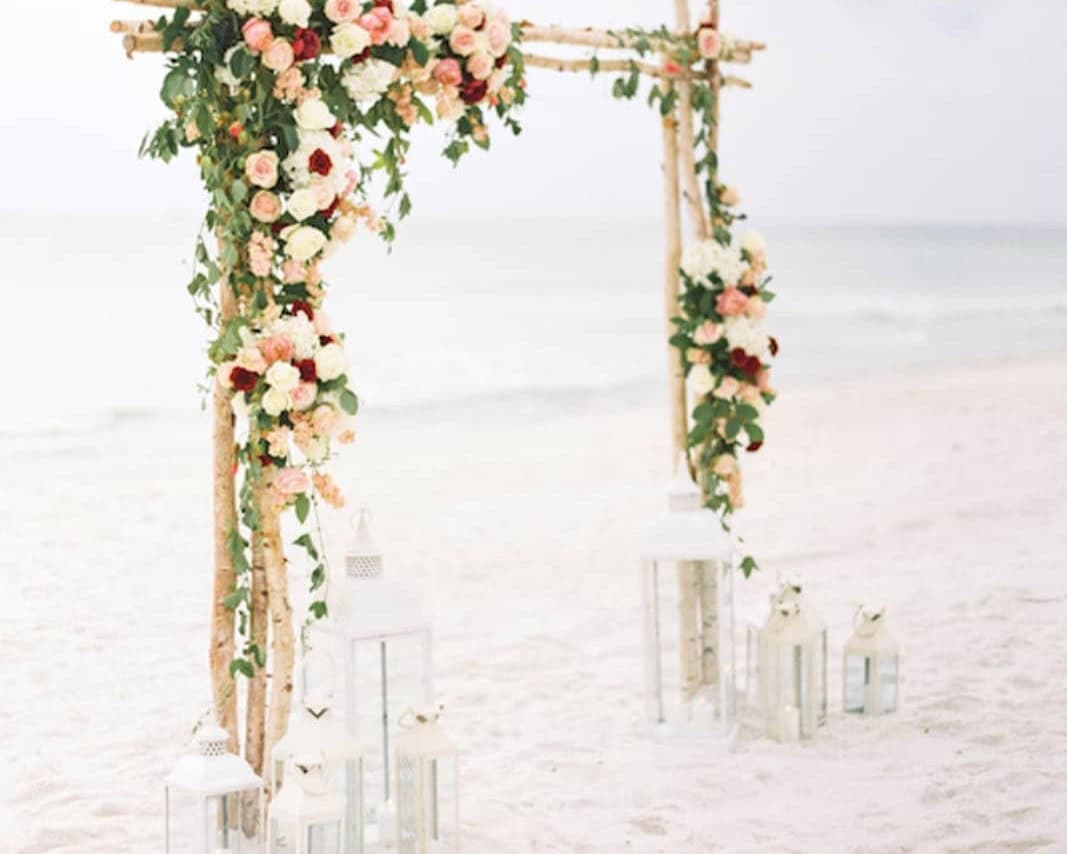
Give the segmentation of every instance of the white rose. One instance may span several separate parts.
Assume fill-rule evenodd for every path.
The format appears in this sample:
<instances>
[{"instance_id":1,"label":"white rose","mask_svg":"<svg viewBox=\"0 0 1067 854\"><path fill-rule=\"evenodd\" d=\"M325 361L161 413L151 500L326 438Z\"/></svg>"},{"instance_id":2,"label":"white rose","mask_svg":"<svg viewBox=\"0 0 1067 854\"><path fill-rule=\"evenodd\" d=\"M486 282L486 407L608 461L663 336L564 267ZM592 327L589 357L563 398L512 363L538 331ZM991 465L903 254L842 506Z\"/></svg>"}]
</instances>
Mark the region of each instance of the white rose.
<instances>
[{"instance_id":1,"label":"white rose","mask_svg":"<svg viewBox=\"0 0 1067 854\"><path fill-rule=\"evenodd\" d=\"M761 256L766 253L766 242L762 235L754 231L748 231L741 238L740 246L750 257Z\"/></svg>"},{"instance_id":2,"label":"white rose","mask_svg":"<svg viewBox=\"0 0 1067 854\"><path fill-rule=\"evenodd\" d=\"M397 72L397 67L384 60L373 59L359 65L351 67L343 76L342 82L353 101L360 102L375 100L388 90Z\"/></svg>"},{"instance_id":3,"label":"white rose","mask_svg":"<svg viewBox=\"0 0 1067 854\"><path fill-rule=\"evenodd\" d=\"M688 381L694 394L702 397L707 395L714 389L716 382L708 366L704 365L697 365L692 368L688 377Z\"/></svg>"},{"instance_id":4,"label":"white rose","mask_svg":"<svg viewBox=\"0 0 1067 854\"><path fill-rule=\"evenodd\" d=\"M286 206L287 211L299 222L304 221L319 211L318 194L312 189L302 189L293 193L288 200Z\"/></svg>"},{"instance_id":5,"label":"white rose","mask_svg":"<svg viewBox=\"0 0 1067 854\"><path fill-rule=\"evenodd\" d=\"M301 378L300 371L292 364L280 361L275 363L267 370L266 379L271 388L286 394L294 389L300 384Z\"/></svg>"},{"instance_id":6,"label":"white rose","mask_svg":"<svg viewBox=\"0 0 1067 854\"><path fill-rule=\"evenodd\" d=\"M371 38L369 33L362 27L354 23L342 23L335 27L331 36L330 43L334 53L343 59L348 58L361 53L371 45Z\"/></svg>"},{"instance_id":7,"label":"white rose","mask_svg":"<svg viewBox=\"0 0 1067 854\"><path fill-rule=\"evenodd\" d=\"M281 0L279 7L279 13L283 21L290 25L304 28L308 27L310 14L312 10L308 0Z\"/></svg>"},{"instance_id":8,"label":"white rose","mask_svg":"<svg viewBox=\"0 0 1067 854\"><path fill-rule=\"evenodd\" d=\"M771 360L769 340L762 323L758 320L742 316L726 318L723 324L724 335L731 350L739 348L745 351L748 355L758 357L764 364Z\"/></svg>"},{"instance_id":9,"label":"white rose","mask_svg":"<svg viewBox=\"0 0 1067 854\"><path fill-rule=\"evenodd\" d=\"M325 246L328 238L320 231L307 225L295 229L289 233L286 244L286 252L288 256L302 263L306 263L316 256Z\"/></svg>"},{"instance_id":10,"label":"white rose","mask_svg":"<svg viewBox=\"0 0 1067 854\"><path fill-rule=\"evenodd\" d=\"M445 4L434 7L427 12L424 19L436 35L442 36L451 34L457 23L457 15L455 5Z\"/></svg>"},{"instance_id":11,"label":"white rose","mask_svg":"<svg viewBox=\"0 0 1067 854\"><path fill-rule=\"evenodd\" d=\"M265 393L262 400L262 408L269 415L276 417L290 408L291 402L289 394L276 388L269 388Z\"/></svg>"},{"instance_id":12,"label":"white rose","mask_svg":"<svg viewBox=\"0 0 1067 854\"><path fill-rule=\"evenodd\" d=\"M295 116L298 126L306 130L325 130L331 128L336 124L336 120L325 103L320 98L309 98L302 103L295 112Z\"/></svg>"},{"instance_id":13,"label":"white rose","mask_svg":"<svg viewBox=\"0 0 1067 854\"><path fill-rule=\"evenodd\" d=\"M231 405L231 409L234 415L239 419L244 419L250 417L251 410L244 393L238 393L232 398Z\"/></svg>"},{"instance_id":14,"label":"white rose","mask_svg":"<svg viewBox=\"0 0 1067 854\"><path fill-rule=\"evenodd\" d=\"M323 462L328 455L330 447L328 438L324 437L316 437L306 444L301 450L306 460L312 464L318 464Z\"/></svg>"},{"instance_id":15,"label":"white rose","mask_svg":"<svg viewBox=\"0 0 1067 854\"><path fill-rule=\"evenodd\" d=\"M317 374L320 379L327 382L338 378L346 373L348 365L345 353L341 345L332 342L323 347L314 357Z\"/></svg>"}]
</instances>

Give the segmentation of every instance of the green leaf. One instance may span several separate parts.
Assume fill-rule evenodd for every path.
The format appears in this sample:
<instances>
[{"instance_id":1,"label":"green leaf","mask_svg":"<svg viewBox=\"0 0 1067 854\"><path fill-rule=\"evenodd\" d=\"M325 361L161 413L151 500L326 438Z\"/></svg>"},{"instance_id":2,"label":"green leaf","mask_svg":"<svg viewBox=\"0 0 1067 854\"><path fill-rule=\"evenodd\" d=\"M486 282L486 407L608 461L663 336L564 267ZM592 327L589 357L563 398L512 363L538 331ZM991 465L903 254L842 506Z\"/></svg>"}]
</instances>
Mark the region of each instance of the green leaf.
<instances>
[{"instance_id":1,"label":"green leaf","mask_svg":"<svg viewBox=\"0 0 1067 854\"><path fill-rule=\"evenodd\" d=\"M695 421L699 423L711 422L715 417L715 407L710 403L702 403L695 408L692 414Z\"/></svg>"},{"instance_id":2,"label":"green leaf","mask_svg":"<svg viewBox=\"0 0 1067 854\"><path fill-rule=\"evenodd\" d=\"M300 523L304 523L306 521L311 509L311 503L309 497L305 494L300 494L297 498L295 504L295 509L296 515Z\"/></svg>"},{"instance_id":3,"label":"green leaf","mask_svg":"<svg viewBox=\"0 0 1067 854\"><path fill-rule=\"evenodd\" d=\"M315 619L322 620L328 616L328 606L326 601L317 601L311 603L309 611L310 610Z\"/></svg>"},{"instance_id":4,"label":"green leaf","mask_svg":"<svg viewBox=\"0 0 1067 854\"><path fill-rule=\"evenodd\" d=\"M235 611L240 605L248 602L249 596L249 592L247 588L239 588L224 598L223 603L226 608L231 611Z\"/></svg>"},{"instance_id":5,"label":"green leaf","mask_svg":"<svg viewBox=\"0 0 1067 854\"><path fill-rule=\"evenodd\" d=\"M255 674L255 670L251 662L245 659L234 659L230 664L229 669L230 677L233 678L239 673L249 678L253 678Z\"/></svg>"},{"instance_id":6,"label":"green leaf","mask_svg":"<svg viewBox=\"0 0 1067 854\"><path fill-rule=\"evenodd\" d=\"M758 420L760 413L755 407L749 404L742 403L737 405L736 409L736 413L743 421L748 422Z\"/></svg>"},{"instance_id":7,"label":"green leaf","mask_svg":"<svg viewBox=\"0 0 1067 854\"><path fill-rule=\"evenodd\" d=\"M752 556L746 556L740 563L740 568L746 579L750 578L754 572L759 570L758 564Z\"/></svg>"},{"instance_id":8,"label":"green leaf","mask_svg":"<svg viewBox=\"0 0 1067 854\"><path fill-rule=\"evenodd\" d=\"M339 401L341 408L348 414L353 416L357 414L359 407L359 402L357 397L351 390L346 388L340 393Z\"/></svg>"}]
</instances>

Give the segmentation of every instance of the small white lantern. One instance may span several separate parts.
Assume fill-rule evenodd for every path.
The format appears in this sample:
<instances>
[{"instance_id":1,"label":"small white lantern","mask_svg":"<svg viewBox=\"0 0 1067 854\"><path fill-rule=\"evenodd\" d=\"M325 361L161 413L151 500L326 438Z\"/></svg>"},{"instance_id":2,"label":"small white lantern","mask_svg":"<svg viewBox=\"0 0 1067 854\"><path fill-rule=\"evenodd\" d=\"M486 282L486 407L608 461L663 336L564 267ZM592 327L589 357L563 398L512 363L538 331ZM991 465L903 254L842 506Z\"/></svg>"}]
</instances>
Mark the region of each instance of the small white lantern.
<instances>
[{"instance_id":1,"label":"small white lantern","mask_svg":"<svg viewBox=\"0 0 1067 854\"><path fill-rule=\"evenodd\" d=\"M345 798L333 793L329 778L328 764L322 753L309 753L296 756L286 765L284 786L273 799L269 809L268 854L344 854L346 806Z\"/></svg>"},{"instance_id":2,"label":"small white lantern","mask_svg":"<svg viewBox=\"0 0 1067 854\"><path fill-rule=\"evenodd\" d=\"M261 839L262 799L263 783L244 759L228 751L229 734L213 723L201 728L195 738L196 752L178 760L165 782L165 852L189 854L258 854Z\"/></svg>"},{"instance_id":3,"label":"small white lantern","mask_svg":"<svg viewBox=\"0 0 1067 854\"><path fill-rule=\"evenodd\" d=\"M899 646L886 627L885 610L872 610L861 608L856 615L854 632L844 649L844 709L846 713L873 716L897 712L899 695Z\"/></svg>"},{"instance_id":4,"label":"small white lantern","mask_svg":"<svg viewBox=\"0 0 1067 854\"><path fill-rule=\"evenodd\" d=\"M460 820L458 750L438 724L439 713L411 715L405 719L405 726L396 743L397 781L397 839L399 854L457 854L460 849Z\"/></svg>"},{"instance_id":5,"label":"small white lantern","mask_svg":"<svg viewBox=\"0 0 1067 854\"><path fill-rule=\"evenodd\" d=\"M815 651L815 674L814 689L818 726L824 726L828 719L828 632L826 622L810 603L798 581L783 583L776 592L771 594L769 615L762 627L749 624L747 628L746 671L746 694L749 702L757 706L762 704L759 689L759 671L762 654L760 650L763 632L774 619L781 604L795 603L804 611L807 624L820 636Z\"/></svg>"},{"instance_id":6,"label":"small white lantern","mask_svg":"<svg viewBox=\"0 0 1067 854\"><path fill-rule=\"evenodd\" d=\"M433 701L431 622L418 596L384 576L384 559L370 532L370 513L364 509L354 523L354 537L346 551L346 577L335 589L331 612L335 615L312 630L311 646L334 656L344 666L345 722L350 734L370 746L372 735L375 747L364 755L368 779L381 779L380 795L366 795L367 810L365 834L366 844L392 844L396 828L391 744L397 733L399 719L407 709L425 707Z\"/></svg>"},{"instance_id":7,"label":"small white lantern","mask_svg":"<svg viewBox=\"0 0 1067 854\"><path fill-rule=\"evenodd\" d=\"M779 741L792 742L813 739L819 722L820 659L823 635L819 623L810 621L801 599L778 602L775 610L760 635L760 685L761 705L766 734Z\"/></svg>"},{"instance_id":8,"label":"small white lantern","mask_svg":"<svg viewBox=\"0 0 1067 854\"><path fill-rule=\"evenodd\" d=\"M646 712L659 735L698 735L711 740L730 750L737 733L732 549L718 515L703 507L703 496L683 465L669 491L667 512L652 526L643 549L643 582L646 691Z\"/></svg>"},{"instance_id":9,"label":"small white lantern","mask_svg":"<svg viewBox=\"0 0 1067 854\"><path fill-rule=\"evenodd\" d=\"M328 787L326 793L342 800L344 808L343 854L364 854L364 762L363 751L344 725L334 717L328 702L305 697L301 711L291 719L286 736L276 744L271 753L271 796L277 796L279 790L291 782L285 778L285 770L295 767L301 757L320 757ZM270 821L275 822L276 814L272 805Z\"/></svg>"}]
</instances>

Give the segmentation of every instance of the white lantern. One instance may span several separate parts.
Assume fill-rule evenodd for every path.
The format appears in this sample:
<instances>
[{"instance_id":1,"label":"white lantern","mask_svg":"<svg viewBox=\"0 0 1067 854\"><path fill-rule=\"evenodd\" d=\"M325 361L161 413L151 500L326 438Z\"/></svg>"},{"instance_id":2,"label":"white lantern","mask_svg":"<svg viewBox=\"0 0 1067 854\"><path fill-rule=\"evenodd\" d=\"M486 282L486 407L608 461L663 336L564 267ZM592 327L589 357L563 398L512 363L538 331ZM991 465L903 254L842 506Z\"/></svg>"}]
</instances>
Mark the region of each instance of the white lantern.
<instances>
[{"instance_id":1,"label":"white lantern","mask_svg":"<svg viewBox=\"0 0 1067 854\"><path fill-rule=\"evenodd\" d=\"M271 793L276 797L291 781L285 778L285 771L295 767L302 757L319 757L328 787L325 793L341 799L344 805L343 854L364 854L364 807L363 792L364 784L363 751L342 722L335 718L327 702L305 698L300 712L291 719L286 736L276 744L271 753ZM277 813L272 805L271 814L272 829L277 820ZM278 838L285 833L274 833L272 838Z\"/></svg>"},{"instance_id":2,"label":"white lantern","mask_svg":"<svg viewBox=\"0 0 1067 854\"><path fill-rule=\"evenodd\" d=\"M345 798L333 793L329 778L328 764L321 752L296 755L286 766L284 786L272 800L269 811L268 854L344 854L346 807Z\"/></svg>"},{"instance_id":3,"label":"white lantern","mask_svg":"<svg viewBox=\"0 0 1067 854\"><path fill-rule=\"evenodd\" d=\"M368 844L392 844L396 826L393 790L392 745L401 715L409 709L427 707L432 701L431 621L417 596L384 576L384 560L370 533L370 514L364 509L354 524L354 537L345 555L346 578L334 590L333 617L319 624L311 635L312 648L328 651L342 664L344 676L345 722L351 735L370 747L364 758L368 778L382 781L378 792L368 783L365 837Z\"/></svg>"},{"instance_id":4,"label":"white lantern","mask_svg":"<svg viewBox=\"0 0 1067 854\"><path fill-rule=\"evenodd\" d=\"M399 854L454 854L460 850L460 826L458 752L454 744L439 726L439 714L409 715L396 745L397 781L397 839Z\"/></svg>"},{"instance_id":5,"label":"white lantern","mask_svg":"<svg viewBox=\"0 0 1067 854\"><path fill-rule=\"evenodd\" d=\"M228 751L229 734L213 723L200 729L195 738L196 752L178 760L165 782L165 852L172 854L258 854L261 838L262 800L262 781L244 759Z\"/></svg>"},{"instance_id":6,"label":"white lantern","mask_svg":"<svg viewBox=\"0 0 1067 854\"><path fill-rule=\"evenodd\" d=\"M844 649L844 709L846 713L870 716L895 713L898 707L899 681L899 646L887 629L884 610L870 610L862 608L857 612L854 632Z\"/></svg>"},{"instance_id":7,"label":"white lantern","mask_svg":"<svg viewBox=\"0 0 1067 854\"><path fill-rule=\"evenodd\" d=\"M683 465L669 492L667 512L653 525L643 548L643 580L646 692L647 715L660 735L701 735L730 750L737 732L734 630L733 577L730 542L717 515L703 507L703 497Z\"/></svg>"},{"instance_id":8,"label":"white lantern","mask_svg":"<svg viewBox=\"0 0 1067 854\"><path fill-rule=\"evenodd\" d=\"M759 668L761 704L766 734L779 741L790 742L813 739L819 722L820 659L823 637L820 625L810 620L800 599L779 602L760 636L760 664Z\"/></svg>"}]
</instances>

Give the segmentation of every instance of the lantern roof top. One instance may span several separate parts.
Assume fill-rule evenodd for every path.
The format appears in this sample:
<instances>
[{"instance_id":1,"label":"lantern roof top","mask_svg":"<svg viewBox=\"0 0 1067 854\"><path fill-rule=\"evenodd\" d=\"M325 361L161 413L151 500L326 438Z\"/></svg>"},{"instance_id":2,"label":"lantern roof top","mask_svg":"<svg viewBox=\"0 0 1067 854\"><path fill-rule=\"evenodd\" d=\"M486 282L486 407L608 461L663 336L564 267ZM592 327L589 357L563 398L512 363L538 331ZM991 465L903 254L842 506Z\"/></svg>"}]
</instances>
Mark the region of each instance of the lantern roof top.
<instances>
[{"instance_id":1,"label":"lantern roof top","mask_svg":"<svg viewBox=\"0 0 1067 854\"><path fill-rule=\"evenodd\" d=\"M346 761L359 758L363 753L361 746L339 719L335 717L330 707L316 706L314 700L306 699L300 709L291 720L286 735L276 743L271 752L271 759L276 762L289 762L301 756L318 755L326 761Z\"/></svg>"},{"instance_id":2,"label":"lantern roof top","mask_svg":"<svg viewBox=\"0 0 1067 854\"><path fill-rule=\"evenodd\" d=\"M889 630L885 619L886 609L872 609L861 607L854 618L854 631L846 645L846 653L869 654L876 653L892 655L899 651L899 645Z\"/></svg>"},{"instance_id":3,"label":"lantern roof top","mask_svg":"<svg viewBox=\"0 0 1067 854\"><path fill-rule=\"evenodd\" d=\"M396 754L418 759L445 758L455 756L458 750L455 744L439 725L440 711L426 713L409 713L401 722L402 730L396 741Z\"/></svg>"},{"instance_id":4,"label":"lantern roof top","mask_svg":"<svg viewBox=\"0 0 1067 854\"><path fill-rule=\"evenodd\" d=\"M200 729L195 738L196 752L182 757L177 761L165 781L167 786L182 789L204 796L215 796L228 793L262 789L263 783L244 759L228 751L229 734L212 722Z\"/></svg>"},{"instance_id":5,"label":"lantern roof top","mask_svg":"<svg viewBox=\"0 0 1067 854\"><path fill-rule=\"evenodd\" d=\"M703 492L690 476L687 466L682 462L667 491L667 510L655 520L646 535L642 548L642 556L647 560L725 561L730 559L732 548L730 540L717 514L703 506Z\"/></svg>"}]
</instances>

